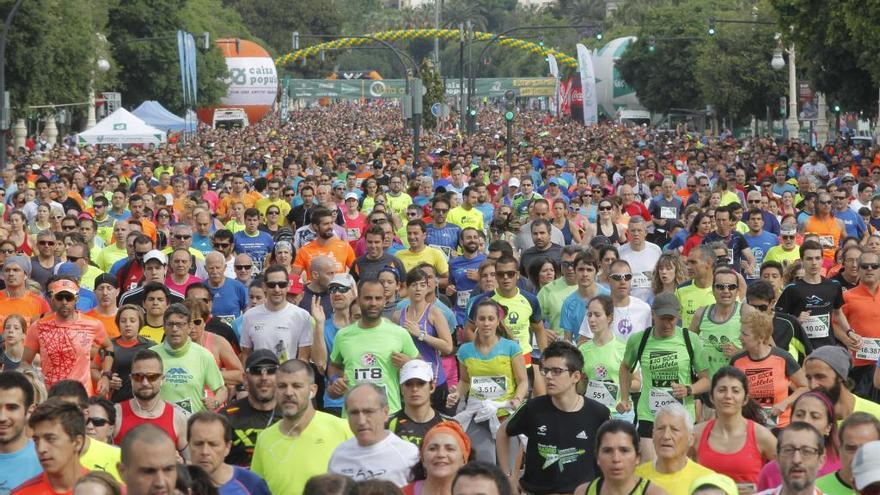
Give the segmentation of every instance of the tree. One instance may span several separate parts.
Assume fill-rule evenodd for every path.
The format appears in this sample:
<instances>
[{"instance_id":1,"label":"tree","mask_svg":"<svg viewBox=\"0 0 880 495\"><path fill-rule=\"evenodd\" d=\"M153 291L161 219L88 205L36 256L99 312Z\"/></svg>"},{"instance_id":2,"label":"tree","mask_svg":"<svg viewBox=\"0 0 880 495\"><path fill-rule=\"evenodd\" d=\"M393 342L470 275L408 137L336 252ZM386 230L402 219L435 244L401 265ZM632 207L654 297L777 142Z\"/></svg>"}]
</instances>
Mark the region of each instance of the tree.
<instances>
[{"instance_id":1,"label":"tree","mask_svg":"<svg viewBox=\"0 0 880 495\"><path fill-rule=\"evenodd\" d=\"M29 112L27 106L82 102L87 100L96 54L98 40L94 33L101 30L99 10L101 5L92 6L88 0L32 0L23 2L10 30L7 46L6 61L6 86L10 93L10 100L15 113L20 116ZM13 4L13 0L3 0L0 4L0 10L4 19ZM45 108L40 113L51 111Z\"/></svg>"},{"instance_id":2,"label":"tree","mask_svg":"<svg viewBox=\"0 0 880 495\"><path fill-rule=\"evenodd\" d=\"M114 49L114 54L120 65L119 77L123 92L123 104L133 105L149 99L158 100L174 113L184 113L176 36L173 34L180 29L186 29L181 13L185 6L184 0L130 0L116 4L109 9L111 18L109 39ZM212 47L209 51L197 54L198 96L198 106L209 106L218 103L220 98L226 94L226 85L223 81L227 74L225 62L218 48ZM161 38L148 41L144 38Z\"/></svg>"},{"instance_id":3,"label":"tree","mask_svg":"<svg viewBox=\"0 0 880 495\"><path fill-rule=\"evenodd\" d=\"M235 9L242 17L247 27L267 42L272 53L281 54L291 51L292 32L297 31L303 34L340 34L343 18L339 0L224 0L224 4ZM319 40L304 40L303 44L310 44Z\"/></svg>"},{"instance_id":4,"label":"tree","mask_svg":"<svg viewBox=\"0 0 880 495\"><path fill-rule=\"evenodd\" d=\"M425 93L422 99L423 103L422 124L427 129L435 129L438 121L430 111L432 104L445 102L445 88L441 74L430 58L425 58L420 65L420 73Z\"/></svg>"}]
</instances>

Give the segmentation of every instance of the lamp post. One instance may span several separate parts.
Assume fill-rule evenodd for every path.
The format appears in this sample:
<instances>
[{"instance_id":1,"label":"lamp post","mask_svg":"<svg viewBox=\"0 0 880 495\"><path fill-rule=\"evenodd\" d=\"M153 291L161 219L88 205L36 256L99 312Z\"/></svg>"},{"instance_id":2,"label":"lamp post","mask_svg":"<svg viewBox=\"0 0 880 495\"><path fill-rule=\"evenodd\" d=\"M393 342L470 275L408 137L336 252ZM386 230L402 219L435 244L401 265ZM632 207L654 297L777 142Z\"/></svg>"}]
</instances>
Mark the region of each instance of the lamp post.
<instances>
[{"instance_id":1,"label":"lamp post","mask_svg":"<svg viewBox=\"0 0 880 495\"><path fill-rule=\"evenodd\" d=\"M797 112L797 85L795 48L793 42L788 50L783 49L781 42L775 51L771 63L771 67L775 70L782 70L786 65L783 56L783 52L789 53L789 61L788 65L789 71L789 81L788 114L785 122L788 132L790 138L798 139L800 128Z\"/></svg>"},{"instance_id":2,"label":"lamp post","mask_svg":"<svg viewBox=\"0 0 880 495\"><path fill-rule=\"evenodd\" d=\"M87 115L86 129L90 129L96 125L96 105L95 82L95 71L93 70L91 74L91 78L89 82L89 101ZM101 58L96 61L96 68L101 72L107 72L110 68L110 62L103 58Z\"/></svg>"},{"instance_id":3,"label":"lamp post","mask_svg":"<svg viewBox=\"0 0 880 495\"><path fill-rule=\"evenodd\" d=\"M8 127L9 117L9 110L6 106L6 100L5 95L6 91L5 78L6 46L12 22L23 0L16 0L6 17L2 33L0 33L0 170L5 170L7 154L6 145L6 132Z\"/></svg>"}]
</instances>

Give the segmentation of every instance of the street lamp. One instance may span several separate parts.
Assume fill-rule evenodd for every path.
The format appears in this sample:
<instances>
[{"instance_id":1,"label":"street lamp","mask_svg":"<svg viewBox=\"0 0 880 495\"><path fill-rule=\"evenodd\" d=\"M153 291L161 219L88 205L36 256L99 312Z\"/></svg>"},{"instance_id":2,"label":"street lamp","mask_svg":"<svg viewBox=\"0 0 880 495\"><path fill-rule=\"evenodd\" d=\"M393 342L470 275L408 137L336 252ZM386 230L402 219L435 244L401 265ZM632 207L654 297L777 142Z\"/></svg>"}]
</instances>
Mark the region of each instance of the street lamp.
<instances>
[{"instance_id":1,"label":"street lamp","mask_svg":"<svg viewBox=\"0 0 880 495\"><path fill-rule=\"evenodd\" d=\"M95 73L93 69L89 85L89 103L88 108L86 129L93 128L96 124L96 111L95 104L96 106L95 83ZM96 61L96 67L99 72L108 72L110 68L110 62L104 58L101 58Z\"/></svg>"},{"instance_id":2,"label":"street lamp","mask_svg":"<svg viewBox=\"0 0 880 495\"><path fill-rule=\"evenodd\" d=\"M775 50L770 63L771 67L775 70L782 70L786 65L783 56L783 51L789 54L789 96L788 100L789 108L786 123L788 130L789 136L798 139L800 129L797 112L797 86L796 65L795 48L793 42L788 50L785 50L782 45L781 36L777 34L776 38L779 40L779 44Z\"/></svg>"}]
</instances>

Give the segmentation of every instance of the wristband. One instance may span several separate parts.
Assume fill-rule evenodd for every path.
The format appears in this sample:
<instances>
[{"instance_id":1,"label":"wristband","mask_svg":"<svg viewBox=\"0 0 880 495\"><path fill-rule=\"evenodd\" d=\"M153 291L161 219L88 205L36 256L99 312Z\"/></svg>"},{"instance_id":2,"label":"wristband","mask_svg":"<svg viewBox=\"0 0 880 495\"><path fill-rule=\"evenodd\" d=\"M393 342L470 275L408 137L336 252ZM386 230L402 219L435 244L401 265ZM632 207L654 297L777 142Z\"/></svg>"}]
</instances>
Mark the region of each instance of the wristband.
<instances>
[{"instance_id":1,"label":"wristband","mask_svg":"<svg viewBox=\"0 0 880 495\"><path fill-rule=\"evenodd\" d=\"M692 388L690 385L686 385L688 386L685 386L686 390L686 396L691 396L693 395Z\"/></svg>"},{"instance_id":2,"label":"wristband","mask_svg":"<svg viewBox=\"0 0 880 495\"><path fill-rule=\"evenodd\" d=\"M101 376L105 378L112 379L112 372L110 371L102 371Z\"/></svg>"}]
</instances>

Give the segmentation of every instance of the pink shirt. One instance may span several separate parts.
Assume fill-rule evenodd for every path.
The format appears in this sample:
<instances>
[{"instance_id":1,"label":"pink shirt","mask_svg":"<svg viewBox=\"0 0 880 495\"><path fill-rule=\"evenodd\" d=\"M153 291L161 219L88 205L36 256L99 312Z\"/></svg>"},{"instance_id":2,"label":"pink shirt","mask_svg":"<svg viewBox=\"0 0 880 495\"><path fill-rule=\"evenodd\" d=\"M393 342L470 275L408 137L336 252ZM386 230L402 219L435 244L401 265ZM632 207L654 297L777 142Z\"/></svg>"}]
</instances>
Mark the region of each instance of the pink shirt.
<instances>
[{"instance_id":1,"label":"pink shirt","mask_svg":"<svg viewBox=\"0 0 880 495\"><path fill-rule=\"evenodd\" d=\"M185 294L186 288L194 283L202 282L203 280L190 274L188 279L182 284L177 284L173 279L171 275L167 275L165 282L168 288L178 292L181 294Z\"/></svg>"}]
</instances>

